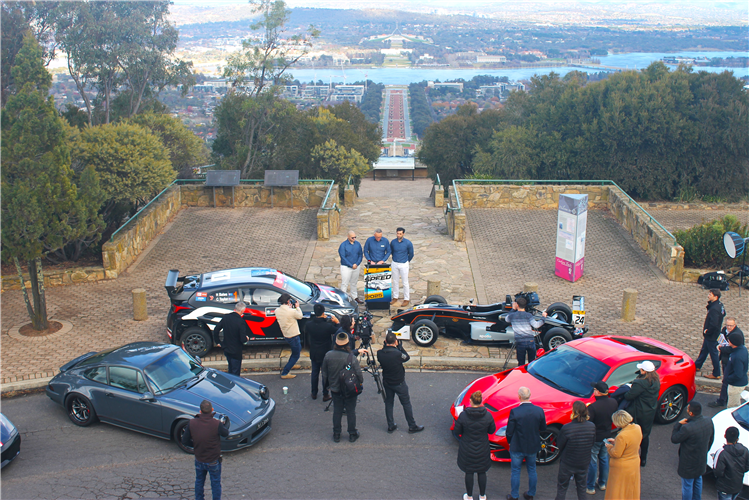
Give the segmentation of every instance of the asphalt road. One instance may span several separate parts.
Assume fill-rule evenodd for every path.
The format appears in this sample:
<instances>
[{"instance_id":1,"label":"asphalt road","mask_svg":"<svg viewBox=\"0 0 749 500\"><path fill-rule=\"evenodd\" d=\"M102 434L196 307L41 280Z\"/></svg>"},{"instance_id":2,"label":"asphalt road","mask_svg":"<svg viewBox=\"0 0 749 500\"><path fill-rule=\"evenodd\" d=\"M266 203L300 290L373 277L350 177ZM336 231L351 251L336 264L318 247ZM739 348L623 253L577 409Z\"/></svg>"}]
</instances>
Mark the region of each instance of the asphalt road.
<instances>
[{"instance_id":1,"label":"asphalt road","mask_svg":"<svg viewBox=\"0 0 749 500\"><path fill-rule=\"evenodd\" d=\"M456 464L458 446L448 429L452 422L447 408L461 389L481 373L408 373L416 420L427 427L422 433L411 435L406 432L387 433L383 405L368 374L357 411L358 425L362 437L355 443L332 441L332 412L324 412L325 403L309 398L309 374L301 374L294 380L281 380L276 373L251 377L268 385L278 405L271 434L255 447L225 455L223 465L223 498L292 499L459 499L464 492L463 475ZM3 499L193 498L194 470L192 457L181 452L174 443L99 423L83 429L70 423L64 410L41 393L2 400L2 412L15 423L22 435L21 455L2 471L0 491ZM648 466L642 470L642 500L668 500L680 498L680 483L677 474L677 446L670 443L671 426L655 426L652 434ZM488 475L488 498L504 498L509 491L510 464L494 464ZM554 498L558 464L538 468L539 478L538 500ZM706 478L703 498L717 498L712 478ZM396 421L403 430L407 427L400 408L396 403ZM697 400L706 403L715 396L698 393ZM527 488L527 477L523 474L520 488ZM600 492L588 498L602 500L604 495ZM288 396L281 393L284 385L289 386ZM568 492L568 498L575 498L574 492ZM706 408L709 417L715 410Z\"/></svg>"}]
</instances>

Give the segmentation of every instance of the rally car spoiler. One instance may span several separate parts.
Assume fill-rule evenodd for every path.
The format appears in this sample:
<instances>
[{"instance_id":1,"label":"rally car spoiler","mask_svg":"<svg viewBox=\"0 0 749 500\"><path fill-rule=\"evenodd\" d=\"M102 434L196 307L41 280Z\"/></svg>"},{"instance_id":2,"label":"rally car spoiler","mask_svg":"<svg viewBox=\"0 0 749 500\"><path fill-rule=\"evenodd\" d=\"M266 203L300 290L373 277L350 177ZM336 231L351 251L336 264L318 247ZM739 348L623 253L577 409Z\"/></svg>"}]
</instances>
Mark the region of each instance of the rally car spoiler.
<instances>
[{"instance_id":1,"label":"rally car spoiler","mask_svg":"<svg viewBox=\"0 0 749 500\"><path fill-rule=\"evenodd\" d=\"M165 284L165 288L170 296L176 287L177 288L179 282L184 280L179 280L179 271L175 269L171 269L168 273Z\"/></svg>"}]
</instances>

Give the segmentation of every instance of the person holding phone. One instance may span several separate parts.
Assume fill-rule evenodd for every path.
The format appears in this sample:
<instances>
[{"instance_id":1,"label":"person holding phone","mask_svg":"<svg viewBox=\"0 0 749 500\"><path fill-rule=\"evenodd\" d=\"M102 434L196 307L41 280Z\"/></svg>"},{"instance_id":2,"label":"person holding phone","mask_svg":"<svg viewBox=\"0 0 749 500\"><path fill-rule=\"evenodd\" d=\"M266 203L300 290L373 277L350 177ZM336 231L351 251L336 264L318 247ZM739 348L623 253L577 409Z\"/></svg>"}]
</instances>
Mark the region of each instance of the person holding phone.
<instances>
[{"instance_id":1,"label":"person holding phone","mask_svg":"<svg viewBox=\"0 0 749 500\"><path fill-rule=\"evenodd\" d=\"M301 352L300 329L297 321L303 319L303 314L296 300L292 298L290 294L284 293L278 299L280 305L275 311L275 316L286 341L291 348L291 355L281 374L281 379L293 379L297 375L289 373L299 359Z\"/></svg>"},{"instance_id":2,"label":"person holding phone","mask_svg":"<svg viewBox=\"0 0 749 500\"><path fill-rule=\"evenodd\" d=\"M311 370L311 395L312 399L317 399L319 384L320 372L326 353L332 349L335 333L340 322L334 315L325 312L325 307L321 304L314 304L314 316L305 324L305 333L309 343ZM323 376L322 386L323 392L323 401L328 401L332 398L329 391L329 381Z\"/></svg>"}]
</instances>

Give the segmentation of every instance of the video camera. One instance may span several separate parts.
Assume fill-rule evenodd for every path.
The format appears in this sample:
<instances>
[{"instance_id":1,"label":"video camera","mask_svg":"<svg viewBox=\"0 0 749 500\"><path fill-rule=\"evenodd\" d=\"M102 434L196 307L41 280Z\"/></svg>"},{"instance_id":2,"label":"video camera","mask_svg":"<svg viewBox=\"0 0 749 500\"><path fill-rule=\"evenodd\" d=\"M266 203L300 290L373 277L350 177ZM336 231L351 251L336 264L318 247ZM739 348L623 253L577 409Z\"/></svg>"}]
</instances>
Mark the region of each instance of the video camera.
<instances>
[{"instance_id":1,"label":"video camera","mask_svg":"<svg viewBox=\"0 0 749 500\"><path fill-rule=\"evenodd\" d=\"M355 324L355 335L360 338L363 348L369 348L371 341L373 330L372 320L373 316L366 308L362 311L360 311Z\"/></svg>"}]
</instances>

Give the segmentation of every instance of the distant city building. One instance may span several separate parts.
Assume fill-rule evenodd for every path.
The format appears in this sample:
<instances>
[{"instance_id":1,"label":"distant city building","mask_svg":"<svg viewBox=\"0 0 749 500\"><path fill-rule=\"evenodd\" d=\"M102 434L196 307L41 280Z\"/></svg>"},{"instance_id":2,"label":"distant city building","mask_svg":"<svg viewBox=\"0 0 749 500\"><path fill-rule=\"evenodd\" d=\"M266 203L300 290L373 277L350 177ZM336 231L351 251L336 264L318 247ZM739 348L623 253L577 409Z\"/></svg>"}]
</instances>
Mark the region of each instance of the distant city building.
<instances>
[{"instance_id":1,"label":"distant city building","mask_svg":"<svg viewBox=\"0 0 749 500\"><path fill-rule=\"evenodd\" d=\"M329 101L336 102L348 101L361 102L365 90L364 85L337 85L333 90L329 97Z\"/></svg>"},{"instance_id":2,"label":"distant city building","mask_svg":"<svg viewBox=\"0 0 749 500\"><path fill-rule=\"evenodd\" d=\"M447 87L459 89L459 93L463 91L463 83L457 82L452 82L436 83L432 81L428 81L427 86L430 88L434 88Z\"/></svg>"},{"instance_id":3,"label":"distant city building","mask_svg":"<svg viewBox=\"0 0 749 500\"><path fill-rule=\"evenodd\" d=\"M475 58L477 63L505 63L508 59L504 56L490 55L479 55Z\"/></svg>"},{"instance_id":4,"label":"distant city building","mask_svg":"<svg viewBox=\"0 0 749 500\"><path fill-rule=\"evenodd\" d=\"M330 93L331 89L331 85L303 85L302 91L302 98L307 99L320 99L318 98L326 99Z\"/></svg>"}]
</instances>

